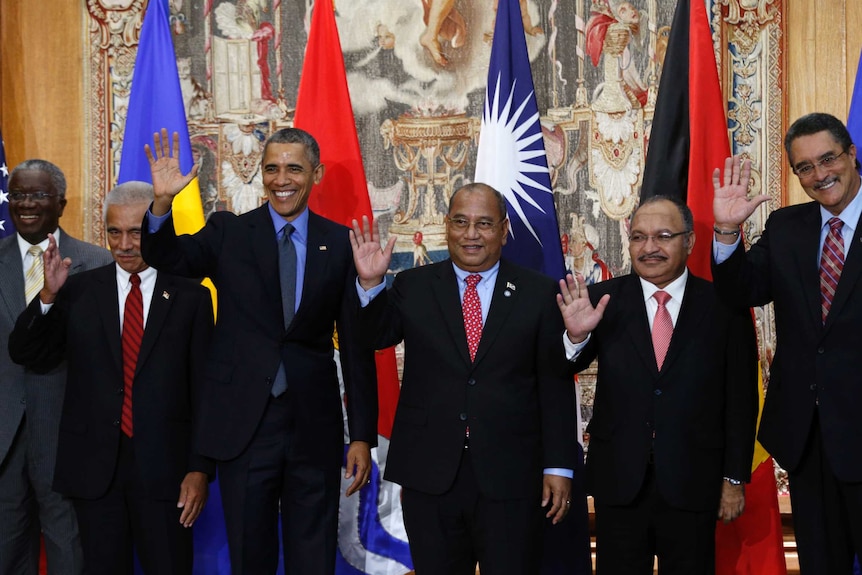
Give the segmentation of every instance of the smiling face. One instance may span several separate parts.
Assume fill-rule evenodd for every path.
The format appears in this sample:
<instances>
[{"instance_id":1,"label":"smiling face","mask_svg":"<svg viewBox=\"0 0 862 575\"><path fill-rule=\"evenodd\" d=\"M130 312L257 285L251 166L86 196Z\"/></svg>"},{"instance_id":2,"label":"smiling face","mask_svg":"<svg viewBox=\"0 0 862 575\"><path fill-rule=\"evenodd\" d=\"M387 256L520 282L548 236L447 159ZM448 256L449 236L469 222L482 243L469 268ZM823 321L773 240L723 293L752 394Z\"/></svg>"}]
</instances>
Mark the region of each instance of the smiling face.
<instances>
[{"instance_id":1,"label":"smiling face","mask_svg":"<svg viewBox=\"0 0 862 575\"><path fill-rule=\"evenodd\" d=\"M263 184L271 204L275 211L287 221L293 221L306 207L313 186L321 181L325 167L321 164L314 166L308 161L305 145L298 143L268 143L262 162Z\"/></svg>"},{"instance_id":2,"label":"smiling face","mask_svg":"<svg viewBox=\"0 0 862 575\"><path fill-rule=\"evenodd\" d=\"M505 213L500 213L500 206L492 189L482 184L475 184L457 191L451 202L450 209L446 219L447 243L450 256L455 265L468 272L479 272L487 270L494 266L501 257L502 246L506 243L508 231L508 221ZM480 222L491 223L490 229L482 231L478 228L486 224L475 225ZM467 227L459 230L460 226L465 222Z\"/></svg>"},{"instance_id":3,"label":"smiling face","mask_svg":"<svg viewBox=\"0 0 862 575\"><path fill-rule=\"evenodd\" d=\"M846 153L829 132L824 130L810 135L799 136L791 142L789 158L794 171L807 166L813 166L811 173L799 179L801 185L808 196L816 201L833 215L839 215L855 197L860 187L860 176L855 167L856 149L851 143ZM836 158L828 168L817 164L825 158Z\"/></svg>"},{"instance_id":4,"label":"smiling face","mask_svg":"<svg viewBox=\"0 0 862 575\"><path fill-rule=\"evenodd\" d=\"M685 230L684 221L679 209L671 201L663 200L645 204L636 211L631 224L631 237L648 236L642 243L630 242L629 249L633 270L638 276L662 289L680 276L685 269L688 256L691 252L695 241L694 233L681 234L666 241L658 241L655 236L662 233L676 234Z\"/></svg>"},{"instance_id":5,"label":"smiling face","mask_svg":"<svg viewBox=\"0 0 862 575\"><path fill-rule=\"evenodd\" d=\"M10 201L9 208L11 217L17 231L28 243L35 245L46 239L48 234L56 231L66 203L65 197L59 196L49 174L39 170L16 170L8 182L8 191L13 198L16 193L25 193L24 200ZM50 194L43 199L36 199L31 195L39 192Z\"/></svg>"},{"instance_id":6,"label":"smiling face","mask_svg":"<svg viewBox=\"0 0 862 575\"><path fill-rule=\"evenodd\" d=\"M132 204L112 204L107 207L106 218L106 229L108 246L116 263L124 270L130 273L138 273L149 267L142 258L140 250L141 230L141 223L149 205L148 203L134 203Z\"/></svg>"}]
</instances>

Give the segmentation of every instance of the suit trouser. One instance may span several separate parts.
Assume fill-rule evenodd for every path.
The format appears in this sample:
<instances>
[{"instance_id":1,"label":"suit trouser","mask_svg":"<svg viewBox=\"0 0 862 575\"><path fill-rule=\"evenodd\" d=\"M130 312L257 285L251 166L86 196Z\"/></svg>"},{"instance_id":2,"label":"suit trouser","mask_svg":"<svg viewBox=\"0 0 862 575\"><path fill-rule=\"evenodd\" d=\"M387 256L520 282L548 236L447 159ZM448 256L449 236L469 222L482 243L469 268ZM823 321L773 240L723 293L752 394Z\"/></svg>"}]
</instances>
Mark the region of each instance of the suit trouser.
<instances>
[{"instance_id":1,"label":"suit trouser","mask_svg":"<svg viewBox=\"0 0 862 575\"><path fill-rule=\"evenodd\" d=\"M340 464L325 468L315 461L310 461L295 444L293 429L295 421L289 389L278 398L270 398L262 419L248 447L237 459L219 463L219 478L228 536L232 575L273 575L278 565L278 521L280 510L285 575L330 575L334 573L337 538L337 516L340 488Z\"/></svg>"},{"instance_id":2,"label":"suit trouser","mask_svg":"<svg viewBox=\"0 0 862 575\"><path fill-rule=\"evenodd\" d=\"M37 433L29 429L30 425L25 414L5 460L0 467L0 575L37 575L40 539L40 529L44 540L49 575L79 575L82 569L82 554L77 523L72 503L51 488L52 483L55 453L48 454Z\"/></svg>"},{"instance_id":3,"label":"suit trouser","mask_svg":"<svg viewBox=\"0 0 862 575\"><path fill-rule=\"evenodd\" d=\"M836 575L850 575L853 571L854 554L862 555L862 483L846 483L836 478L823 447L823 441L818 416L816 412L806 447L799 465L789 473L790 492L793 511L793 521L799 556L800 570L803 575L831 574Z\"/></svg>"},{"instance_id":4,"label":"suit trouser","mask_svg":"<svg viewBox=\"0 0 862 575\"><path fill-rule=\"evenodd\" d=\"M106 493L96 500L73 499L79 523L84 551L84 574L89 575L133 575L133 547L146 575L191 575L193 559L192 529L181 526L179 520L182 510L176 507L181 485L176 485L176 497L168 500L149 497L141 480L135 457L133 440L121 433L121 437L115 473Z\"/></svg>"},{"instance_id":5,"label":"suit trouser","mask_svg":"<svg viewBox=\"0 0 862 575\"><path fill-rule=\"evenodd\" d=\"M704 511L689 511L675 508L668 504L660 492L655 480L654 465L649 465L641 490L633 502L627 505L604 505L597 497L595 504L597 559L596 575L653 575L654 557L659 557L659 575L709 575L715 573L715 529L718 500L715 509Z\"/></svg>"},{"instance_id":6,"label":"suit trouser","mask_svg":"<svg viewBox=\"0 0 862 575\"><path fill-rule=\"evenodd\" d=\"M494 500L482 495L477 484L469 449L465 448L453 486L442 495L431 495L404 487L402 493L403 514L412 557L417 575L475 575L477 561L482 575L534 575L539 573L543 509L541 507L541 482L534 494L527 494L521 499Z\"/></svg>"}]
</instances>

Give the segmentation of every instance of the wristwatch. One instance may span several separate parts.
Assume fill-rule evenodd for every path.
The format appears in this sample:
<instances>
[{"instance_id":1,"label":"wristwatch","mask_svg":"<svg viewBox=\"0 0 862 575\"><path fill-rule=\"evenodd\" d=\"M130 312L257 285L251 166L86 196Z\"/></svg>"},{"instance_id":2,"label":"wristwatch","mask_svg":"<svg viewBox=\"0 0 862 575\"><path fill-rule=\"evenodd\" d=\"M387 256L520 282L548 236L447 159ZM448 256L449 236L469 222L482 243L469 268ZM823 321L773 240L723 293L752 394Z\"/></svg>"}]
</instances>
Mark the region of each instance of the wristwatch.
<instances>
[{"instance_id":1,"label":"wristwatch","mask_svg":"<svg viewBox=\"0 0 862 575\"><path fill-rule=\"evenodd\" d=\"M743 484L743 482L739 480L728 477L724 477L723 480L729 483L730 485L735 486L739 486Z\"/></svg>"}]
</instances>

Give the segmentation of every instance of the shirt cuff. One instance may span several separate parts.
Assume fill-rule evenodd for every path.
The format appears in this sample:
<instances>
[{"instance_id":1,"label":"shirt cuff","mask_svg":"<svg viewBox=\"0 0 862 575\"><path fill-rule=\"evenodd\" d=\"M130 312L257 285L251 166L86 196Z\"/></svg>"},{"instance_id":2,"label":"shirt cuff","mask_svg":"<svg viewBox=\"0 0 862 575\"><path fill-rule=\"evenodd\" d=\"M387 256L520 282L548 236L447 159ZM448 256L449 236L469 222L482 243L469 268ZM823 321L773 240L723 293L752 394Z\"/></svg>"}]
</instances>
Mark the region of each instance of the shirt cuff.
<instances>
[{"instance_id":1,"label":"shirt cuff","mask_svg":"<svg viewBox=\"0 0 862 575\"><path fill-rule=\"evenodd\" d=\"M164 223L172 214L172 210L169 210L165 215L161 216L155 216L150 209L147 213L148 217L148 229L149 233L155 233L159 231Z\"/></svg>"},{"instance_id":2,"label":"shirt cuff","mask_svg":"<svg viewBox=\"0 0 862 575\"><path fill-rule=\"evenodd\" d=\"M592 333L588 334L584 341L577 343L572 343L565 330L562 336L567 360L571 362L576 360L584 348L590 340Z\"/></svg>"},{"instance_id":3,"label":"shirt cuff","mask_svg":"<svg viewBox=\"0 0 862 575\"><path fill-rule=\"evenodd\" d=\"M543 473L547 475L552 475L564 477L572 479L574 475L574 471L572 469L560 468L544 468Z\"/></svg>"},{"instance_id":4,"label":"shirt cuff","mask_svg":"<svg viewBox=\"0 0 862 575\"><path fill-rule=\"evenodd\" d=\"M41 313L42 315L46 315L52 307L53 307L54 303L42 303L40 298L40 305Z\"/></svg>"},{"instance_id":5,"label":"shirt cuff","mask_svg":"<svg viewBox=\"0 0 862 575\"><path fill-rule=\"evenodd\" d=\"M385 280L378 285L373 287L367 291L360 286L358 276L355 282L361 307L365 307L380 293L385 289Z\"/></svg>"},{"instance_id":6,"label":"shirt cuff","mask_svg":"<svg viewBox=\"0 0 862 575\"><path fill-rule=\"evenodd\" d=\"M734 243L729 245L719 242L713 236L713 255L715 263L719 265L728 259L734 252L741 241L740 237L737 237Z\"/></svg>"}]
</instances>

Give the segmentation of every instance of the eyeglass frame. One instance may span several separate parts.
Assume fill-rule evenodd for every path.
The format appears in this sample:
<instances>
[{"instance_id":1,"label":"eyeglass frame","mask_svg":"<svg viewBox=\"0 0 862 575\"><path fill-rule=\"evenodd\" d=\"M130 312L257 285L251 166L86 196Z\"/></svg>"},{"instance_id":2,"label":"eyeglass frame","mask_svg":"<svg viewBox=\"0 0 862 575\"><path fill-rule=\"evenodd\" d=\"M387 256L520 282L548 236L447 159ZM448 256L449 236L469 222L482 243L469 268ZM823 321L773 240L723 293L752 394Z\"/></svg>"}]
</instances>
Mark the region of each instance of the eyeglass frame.
<instances>
[{"instance_id":1,"label":"eyeglass frame","mask_svg":"<svg viewBox=\"0 0 862 575\"><path fill-rule=\"evenodd\" d=\"M830 152L819 160L812 163L804 163L801 168L798 166L793 166L792 171L800 180L809 179L816 174L816 168L822 168L826 170L830 169L840 157L848 153L848 150L844 150L837 154Z\"/></svg>"},{"instance_id":2,"label":"eyeglass frame","mask_svg":"<svg viewBox=\"0 0 862 575\"><path fill-rule=\"evenodd\" d=\"M692 233L693 230L686 230L678 232L661 232L653 235L638 233L639 232L629 235L629 241L635 245L646 244L648 240L652 239L656 243L662 245L668 244L677 237Z\"/></svg>"},{"instance_id":3,"label":"eyeglass frame","mask_svg":"<svg viewBox=\"0 0 862 575\"><path fill-rule=\"evenodd\" d=\"M59 196L59 194L42 191L29 192L9 191L7 196L9 203L20 203L29 199L35 202L43 202Z\"/></svg>"}]
</instances>

